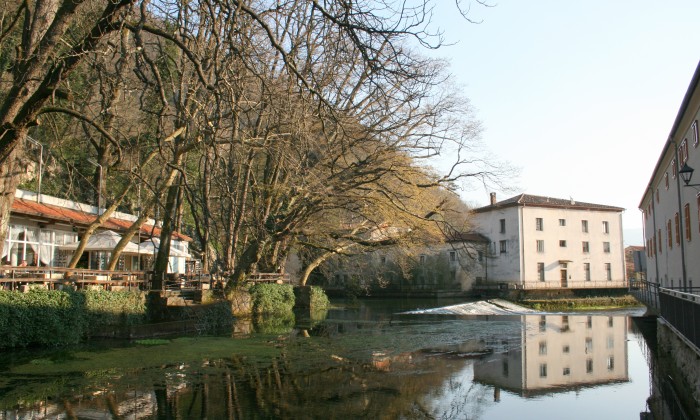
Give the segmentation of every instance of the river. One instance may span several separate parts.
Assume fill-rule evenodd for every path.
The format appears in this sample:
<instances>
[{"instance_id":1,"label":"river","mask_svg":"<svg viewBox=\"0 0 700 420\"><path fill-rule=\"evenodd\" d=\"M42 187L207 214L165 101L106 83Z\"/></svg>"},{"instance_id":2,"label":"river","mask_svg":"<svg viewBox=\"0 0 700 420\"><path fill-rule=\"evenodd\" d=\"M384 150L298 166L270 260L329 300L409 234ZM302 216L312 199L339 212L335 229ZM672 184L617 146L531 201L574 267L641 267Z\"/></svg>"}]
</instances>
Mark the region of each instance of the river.
<instances>
[{"instance_id":1,"label":"river","mask_svg":"<svg viewBox=\"0 0 700 420\"><path fill-rule=\"evenodd\" d=\"M0 419L71 418L347 419L352 418L389 419L637 419L648 410L646 401L650 394L649 346L633 321L634 311L556 314L464 315L404 312L454 304L428 300L366 300L352 303L336 302L323 321L306 322L293 328L293 321L237 325L235 333L217 337L186 337L136 342L101 341L73 349L5 352L0 363Z\"/></svg>"}]
</instances>

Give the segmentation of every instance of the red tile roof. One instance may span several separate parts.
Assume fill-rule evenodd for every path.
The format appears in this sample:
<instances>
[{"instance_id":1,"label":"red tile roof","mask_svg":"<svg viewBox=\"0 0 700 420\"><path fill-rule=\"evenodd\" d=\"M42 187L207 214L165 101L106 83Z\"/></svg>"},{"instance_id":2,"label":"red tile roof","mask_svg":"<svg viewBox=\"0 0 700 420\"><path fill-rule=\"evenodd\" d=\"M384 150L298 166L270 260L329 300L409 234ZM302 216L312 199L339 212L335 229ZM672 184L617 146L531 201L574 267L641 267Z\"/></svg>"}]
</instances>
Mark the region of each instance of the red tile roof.
<instances>
[{"instance_id":1,"label":"red tile roof","mask_svg":"<svg viewBox=\"0 0 700 420\"><path fill-rule=\"evenodd\" d=\"M92 223L95 219L96 215L78 210L66 208L54 205L46 204L15 197L12 207L12 214L32 217L44 219L49 222L54 221L66 222L78 226L85 227ZM132 225L132 221L110 217L101 227L118 232L122 232ZM161 233L161 229L152 225L143 225L140 230L143 235L159 237ZM172 237L178 240L193 241L190 237L181 233L175 232Z\"/></svg>"}]
</instances>

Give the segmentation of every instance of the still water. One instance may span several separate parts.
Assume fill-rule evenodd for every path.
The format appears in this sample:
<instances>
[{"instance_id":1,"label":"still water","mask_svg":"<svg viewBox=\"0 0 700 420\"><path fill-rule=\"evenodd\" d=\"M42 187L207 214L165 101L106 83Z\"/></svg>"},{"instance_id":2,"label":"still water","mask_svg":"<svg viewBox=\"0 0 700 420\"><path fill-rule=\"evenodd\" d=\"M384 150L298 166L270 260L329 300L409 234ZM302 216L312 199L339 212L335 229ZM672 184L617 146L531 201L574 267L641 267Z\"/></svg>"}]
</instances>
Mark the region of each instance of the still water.
<instances>
[{"instance_id":1,"label":"still water","mask_svg":"<svg viewBox=\"0 0 700 420\"><path fill-rule=\"evenodd\" d=\"M437 306L440 302L372 300L353 305L339 305L327 313L326 320L292 328L282 323L252 326L238 325L235 337L186 337L169 340L137 343L101 343L97 346L72 350L17 352L3 355L0 365L0 419L71 418L347 419L352 418L389 419L634 419L645 411L650 389L646 342L633 326L629 312L495 316L425 316L397 314L405 310Z\"/></svg>"}]
</instances>

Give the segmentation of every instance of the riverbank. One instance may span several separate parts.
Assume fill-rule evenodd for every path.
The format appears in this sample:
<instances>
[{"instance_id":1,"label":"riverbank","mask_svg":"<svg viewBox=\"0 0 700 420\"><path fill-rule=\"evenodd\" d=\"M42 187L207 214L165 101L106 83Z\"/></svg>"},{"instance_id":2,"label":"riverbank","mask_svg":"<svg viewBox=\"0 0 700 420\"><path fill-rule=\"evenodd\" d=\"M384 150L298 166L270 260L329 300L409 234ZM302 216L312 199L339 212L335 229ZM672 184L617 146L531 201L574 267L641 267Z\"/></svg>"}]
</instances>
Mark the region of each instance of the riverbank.
<instances>
[{"instance_id":1,"label":"riverbank","mask_svg":"<svg viewBox=\"0 0 700 420\"><path fill-rule=\"evenodd\" d=\"M539 311L571 311L594 310L627 309L625 308L643 307L644 305L631 295L624 295L620 296L575 297L557 298L540 298L534 297L515 300L513 302L531 309Z\"/></svg>"}]
</instances>

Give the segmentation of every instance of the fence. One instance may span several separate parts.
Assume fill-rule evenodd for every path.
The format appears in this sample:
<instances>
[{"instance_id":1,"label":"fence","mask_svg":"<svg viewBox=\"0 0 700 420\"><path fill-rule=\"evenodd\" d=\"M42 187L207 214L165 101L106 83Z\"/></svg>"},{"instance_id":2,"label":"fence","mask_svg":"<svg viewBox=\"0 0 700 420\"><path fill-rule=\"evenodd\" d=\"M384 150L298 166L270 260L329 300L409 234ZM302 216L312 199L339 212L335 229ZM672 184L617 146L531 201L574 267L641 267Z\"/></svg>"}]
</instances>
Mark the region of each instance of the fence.
<instances>
[{"instance_id":1,"label":"fence","mask_svg":"<svg viewBox=\"0 0 700 420\"><path fill-rule=\"evenodd\" d=\"M659 288L660 313L663 318L686 339L689 343L693 345L698 353L700 353L700 295L664 288Z\"/></svg>"},{"instance_id":2,"label":"fence","mask_svg":"<svg viewBox=\"0 0 700 420\"><path fill-rule=\"evenodd\" d=\"M30 287L37 287L49 289L58 289L68 285L84 288L95 286L117 290L121 289L144 288L146 279L145 271L113 271L55 267L37 267L3 266L0 269L0 288L10 290L25 290Z\"/></svg>"}]
</instances>

